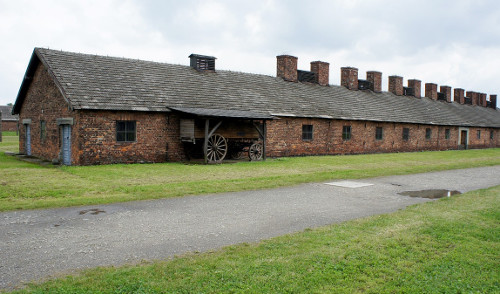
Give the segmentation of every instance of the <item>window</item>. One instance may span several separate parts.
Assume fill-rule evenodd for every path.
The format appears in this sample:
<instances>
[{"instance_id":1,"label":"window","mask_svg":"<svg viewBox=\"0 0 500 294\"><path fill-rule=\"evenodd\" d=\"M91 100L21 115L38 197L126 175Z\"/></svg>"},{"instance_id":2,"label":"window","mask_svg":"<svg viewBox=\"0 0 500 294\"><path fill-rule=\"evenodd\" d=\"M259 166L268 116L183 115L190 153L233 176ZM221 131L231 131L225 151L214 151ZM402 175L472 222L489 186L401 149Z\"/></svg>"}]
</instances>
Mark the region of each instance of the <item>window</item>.
<instances>
[{"instance_id":1,"label":"window","mask_svg":"<svg viewBox=\"0 0 500 294\"><path fill-rule=\"evenodd\" d=\"M342 137L343 140L350 140L351 138L351 126L343 126Z\"/></svg>"},{"instance_id":2,"label":"window","mask_svg":"<svg viewBox=\"0 0 500 294\"><path fill-rule=\"evenodd\" d=\"M376 127L376 129L375 136L376 140L382 140L383 138L383 128L381 127Z\"/></svg>"},{"instance_id":3,"label":"window","mask_svg":"<svg viewBox=\"0 0 500 294\"><path fill-rule=\"evenodd\" d=\"M409 128L403 128L402 137L402 138L404 141L408 141L409 139Z\"/></svg>"},{"instance_id":4,"label":"window","mask_svg":"<svg viewBox=\"0 0 500 294\"><path fill-rule=\"evenodd\" d=\"M40 136L41 140L45 140L46 138L46 123L43 119L41 122L40 120Z\"/></svg>"},{"instance_id":5,"label":"window","mask_svg":"<svg viewBox=\"0 0 500 294\"><path fill-rule=\"evenodd\" d=\"M136 122L134 121L117 121L116 126L117 133L116 140L119 142L134 142L136 139Z\"/></svg>"},{"instance_id":6,"label":"window","mask_svg":"<svg viewBox=\"0 0 500 294\"><path fill-rule=\"evenodd\" d=\"M432 133L431 129L430 128L426 128L426 133L425 137L427 140L431 139Z\"/></svg>"},{"instance_id":7,"label":"window","mask_svg":"<svg viewBox=\"0 0 500 294\"><path fill-rule=\"evenodd\" d=\"M302 125L302 139L305 140L312 140L313 138L313 126L311 125Z\"/></svg>"},{"instance_id":8,"label":"window","mask_svg":"<svg viewBox=\"0 0 500 294\"><path fill-rule=\"evenodd\" d=\"M481 137L481 130L478 130L477 133L477 139L480 139Z\"/></svg>"},{"instance_id":9,"label":"window","mask_svg":"<svg viewBox=\"0 0 500 294\"><path fill-rule=\"evenodd\" d=\"M490 140L493 140L494 138L494 131L492 131L494 130L490 131Z\"/></svg>"},{"instance_id":10,"label":"window","mask_svg":"<svg viewBox=\"0 0 500 294\"><path fill-rule=\"evenodd\" d=\"M445 139L448 140L450 139L450 129L445 129Z\"/></svg>"}]
</instances>

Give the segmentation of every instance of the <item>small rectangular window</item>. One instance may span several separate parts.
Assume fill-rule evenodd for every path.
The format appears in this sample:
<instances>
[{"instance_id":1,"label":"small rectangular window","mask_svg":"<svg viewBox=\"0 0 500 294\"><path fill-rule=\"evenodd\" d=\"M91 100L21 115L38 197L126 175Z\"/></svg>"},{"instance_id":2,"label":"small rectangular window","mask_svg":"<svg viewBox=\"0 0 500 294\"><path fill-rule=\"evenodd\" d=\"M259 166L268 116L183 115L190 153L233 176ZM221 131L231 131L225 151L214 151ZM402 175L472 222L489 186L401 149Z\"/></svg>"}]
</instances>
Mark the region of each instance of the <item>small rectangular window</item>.
<instances>
[{"instance_id":1,"label":"small rectangular window","mask_svg":"<svg viewBox=\"0 0 500 294\"><path fill-rule=\"evenodd\" d=\"M494 132L492 129L490 132L490 140L493 140L494 138Z\"/></svg>"},{"instance_id":2,"label":"small rectangular window","mask_svg":"<svg viewBox=\"0 0 500 294\"><path fill-rule=\"evenodd\" d=\"M480 139L481 137L481 130L478 130L477 133L477 139Z\"/></svg>"},{"instance_id":3,"label":"small rectangular window","mask_svg":"<svg viewBox=\"0 0 500 294\"><path fill-rule=\"evenodd\" d=\"M41 122L40 120L40 136L41 140L45 140L46 138L46 123L43 119Z\"/></svg>"},{"instance_id":4,"label":"small rectangular window","mask_svg":"<svg viewBox=\"0 0 500 294\"><path fill-rule=\"evenodd\" d=\"M342 137L343 140L350 140L351 138L351 126L343 126Z\"/></svg>"},{"instance_id":5,"label":"small rectangular window","mask_svg":"<svg viewBox=\"0 0 500 294\"><path fill-rule=\"evenodd\" d=\"M381 127L376 127L376 129L375 136L376 140L382 140L383 138L383 128Z\"/></svg>"},{"instance_id":6,"label":"small rectangular window","mask_svg":"<svg viewBox=\"0 0 500 294\"><path fill-rule=\"evenodd\" d=\"M116 140L119 142L132 142L136 141L136 122L134 121L117 121L116 126L117 133Z\"/></svg>"},{"instance_id":7,"label":"small rectangular window","mask_svg":"<svg viewBox=\"0 0 500 294\"><path fill-rule=\"evenodd\" d=\"M313 140L313 126L311 125L302 125L302 139L305 140Z\"/></svg>"},{"instance_id":8,"label":"small rectangular window","mask_svg":"<svg viewBox=\"0 0 500 294\"><path fill-rule=\"evenodd\" d=\"M431 139L432 135L432 132L430 128L426 128L426 133L425 137L427 140Z\"/></svg>"},{"instance_id":9,"label":"small rectangular window","mask_svg":"<svg viewBox=\"0 0 500 294\"><path fill-rule=\"evenodd\" d=\"M409 139L409 128L403 128L402 137L402 138L404 141L408 141Z\"/></svg>"},{"instance_id":10,"label":"small rectangular window","mask_svg":"<svg viewBox=\"0 0 500 294\"><path fill-rule=\"evenodd\" d=\"M445 129L445 139L448 140L450 139L450 129Z\"/></svg>"}]
</instances>

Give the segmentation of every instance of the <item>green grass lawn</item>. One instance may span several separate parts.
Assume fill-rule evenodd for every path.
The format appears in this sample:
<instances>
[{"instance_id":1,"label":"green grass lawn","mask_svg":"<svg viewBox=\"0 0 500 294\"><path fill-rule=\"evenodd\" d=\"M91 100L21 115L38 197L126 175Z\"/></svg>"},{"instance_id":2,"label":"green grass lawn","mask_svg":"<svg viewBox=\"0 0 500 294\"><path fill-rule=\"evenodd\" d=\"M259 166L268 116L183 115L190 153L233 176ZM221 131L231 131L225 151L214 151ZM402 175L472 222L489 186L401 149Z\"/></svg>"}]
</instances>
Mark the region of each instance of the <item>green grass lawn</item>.
<instances>
[{"instance_id":1,"label":"green grass lawn","mask_svg":"<svg viewBox=\"0 0 500 294\"><path fill-rule=\"evenodd\" d=\"M500 186L481 190L409 207L394 213L366 218L283 236L253 244L241 244L206 253L185 255L168 260L120 267L111 267L91 269L76 275L61 278L38 285L33 285L20 292L33 293L362 293L500 293Z\"/></svg>"},{"instance_id":2,"label":"green grass lawn","mask_svg":"<svg viewBox=\"0 0 500 294\"><path fill-rule=\"evenodd\" d=\"M100 204L136 200L162 198L209 193L225 192L278 187L308 182L315 182L334 179L361 178L400 174L405 174L462 168L496 165L500 164L500 148L492 149L456 151L401 153L343 156L327 156L305 157L270 159L264 162L242 162L234 164L210 165L191 165L180 163L113 165L96 166L46 167L20 161L13 157L5 155L3 151L18 152L17 136L4 136L4 142L0 143L0 211L10 210Z\"/></svg>"}]
</instances>

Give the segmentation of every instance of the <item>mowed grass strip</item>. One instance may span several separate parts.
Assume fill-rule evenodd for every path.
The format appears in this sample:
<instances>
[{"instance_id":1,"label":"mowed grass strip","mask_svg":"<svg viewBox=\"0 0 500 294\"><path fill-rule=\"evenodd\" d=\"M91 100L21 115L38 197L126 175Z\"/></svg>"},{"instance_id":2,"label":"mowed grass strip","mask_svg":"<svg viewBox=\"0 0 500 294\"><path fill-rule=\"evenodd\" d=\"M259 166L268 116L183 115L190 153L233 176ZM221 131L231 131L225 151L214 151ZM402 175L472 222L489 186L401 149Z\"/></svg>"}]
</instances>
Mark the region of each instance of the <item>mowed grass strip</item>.
<instances>
[{"instance_id":1,"label":"mowed grass strip","mask_svg":"<svg viewBox=\"0 0 500 294\"><path fill-rule=\"evenodd\" d=\"M452 169L500 165L500 148L492 149L456 151L400 153L342 156L321 156L269 159L264 162L241 162L233 164L209 165L174 163L89 166L45 167L20 161L13 157L5 155L3 151L18 152L17 136L6 136L4 142L0 143L0 211L24 209L100 204L135 200L165 198L180 196L270 188L337 179L351 179L425 172Z\"/></svg>"},{"instance_id":2,"label":"mowed grass strip","mask_svg":"<svg viewBox=\"0 0 500 294\"><path fill-rule=\"evenodd\" d=\"M215 251L198 254L190 254L168 260L120 267L105 267L88 270L78 274L31 286L18 293L360 293L500 293L500 186L492 188L476 191L414 206L394 213L366 218L274 238L255 244L243 244L231 246Z\"/></svg>"}]
</instances>

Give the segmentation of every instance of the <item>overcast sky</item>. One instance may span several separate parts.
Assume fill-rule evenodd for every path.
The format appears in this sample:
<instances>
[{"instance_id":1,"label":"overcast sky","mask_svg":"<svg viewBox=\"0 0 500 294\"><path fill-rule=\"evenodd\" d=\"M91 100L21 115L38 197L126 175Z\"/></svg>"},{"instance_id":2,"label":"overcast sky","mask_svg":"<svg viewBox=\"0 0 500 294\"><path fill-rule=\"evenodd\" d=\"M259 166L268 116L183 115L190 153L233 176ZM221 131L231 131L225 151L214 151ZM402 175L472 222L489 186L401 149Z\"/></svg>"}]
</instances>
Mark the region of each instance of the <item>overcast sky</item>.
<instances>
[{"instance_id":1,"label":"overcast sky","mask_svg":"<svg viewBox=\"0 0 500 294\"><path fill-rule=\"evenodd\" d=\"M297 1L275 0L264 1L194 0L171 1L143 0L37 0L33 1L13 0L0 0L0 104L14 102L34 47L42 47L67 51L132 58L188 65L188 54L193 53L216 56L216 68L269 75L276 75L276 55L289 54L299 57L299 69L309 70L311 61L320 60L330 62L330 83L339 85L341 66L351 66L359 68L359 77L365 79L367 70L377 70L383 72L383 91L387 90L388 75L403 75L405 87L408 79L414 78L429 82L491 94L500 94L500 0L462 0L421 0L411 1L395 0Z\"/></svg>"}]
</instances>

